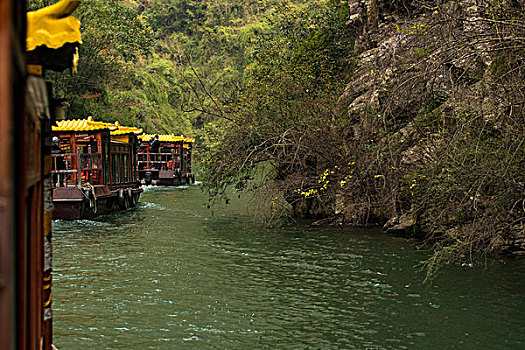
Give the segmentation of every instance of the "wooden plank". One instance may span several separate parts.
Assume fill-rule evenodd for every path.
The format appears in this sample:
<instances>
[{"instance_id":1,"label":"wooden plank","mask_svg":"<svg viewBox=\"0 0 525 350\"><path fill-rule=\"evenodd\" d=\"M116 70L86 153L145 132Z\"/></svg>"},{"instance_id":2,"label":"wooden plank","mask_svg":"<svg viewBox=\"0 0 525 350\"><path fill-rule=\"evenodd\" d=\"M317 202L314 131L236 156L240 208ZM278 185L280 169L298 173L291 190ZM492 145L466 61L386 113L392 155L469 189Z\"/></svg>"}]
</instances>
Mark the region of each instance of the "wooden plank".
<instances>
[{"instance_id":1,"label":"wooden plank","mask_svg":"<svg viewBox=\"0 0 525 350\"><path fill-rule=\"evenodd\" d=\"M10 171L12 167L10 155L12 148L10 139L12 111L11 99L12 95L11 70L11 1L0 1L0 349L12 349L14 342L12 323L12 295L9 290L12 283L12 264L13 260L11 234L12 230L11 221L12 209L11 192L12 184Z\"/></svg>"},{"instance_id":2,"label":"wooden plank","mask_svg":"<svg viewBox=\"0 0 525 350\"><path fill-rule=\"evenodd\" d=\"M12 349L14 340L11 323L12 307L12 296L9 288L13 282L12 275L12 262L13 258L11 248L12 244L11 239L12 228L11 223L12 207L10 190L12 186L11 175L9 171L12 167L10 154L11 148L10 134L11 130L11 48L11 1L0 1L0 349Z\"/></svg>"}]
</instances>

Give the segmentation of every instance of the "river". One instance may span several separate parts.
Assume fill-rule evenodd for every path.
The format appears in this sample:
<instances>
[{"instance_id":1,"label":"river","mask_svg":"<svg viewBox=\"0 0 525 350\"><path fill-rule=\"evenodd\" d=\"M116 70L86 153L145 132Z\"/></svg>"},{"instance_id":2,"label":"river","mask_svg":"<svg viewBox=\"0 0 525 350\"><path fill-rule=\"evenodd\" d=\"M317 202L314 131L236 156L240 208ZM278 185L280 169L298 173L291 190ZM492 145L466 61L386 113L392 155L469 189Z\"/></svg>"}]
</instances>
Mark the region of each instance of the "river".
<instances>
[{"instance_id":1,"label":"river","mask_svg":"<svg viewBox=\"0 0 525 350\"><path fill-rule=\"evenodd\" d=\"M417 249L418 241L385 235L381 230L332 227L318 228L302 223L272 229L253 224L242 200L210 209L199 186L186 188L147 188L137 208L89 221L54 221L54 342L58 349L436 349L510 349L525 348L525 265L522 260L489 261L479 266L448 266L432 284L423 284L424 274L417 266L429 253Z\"/></svg>"}]
</instances>

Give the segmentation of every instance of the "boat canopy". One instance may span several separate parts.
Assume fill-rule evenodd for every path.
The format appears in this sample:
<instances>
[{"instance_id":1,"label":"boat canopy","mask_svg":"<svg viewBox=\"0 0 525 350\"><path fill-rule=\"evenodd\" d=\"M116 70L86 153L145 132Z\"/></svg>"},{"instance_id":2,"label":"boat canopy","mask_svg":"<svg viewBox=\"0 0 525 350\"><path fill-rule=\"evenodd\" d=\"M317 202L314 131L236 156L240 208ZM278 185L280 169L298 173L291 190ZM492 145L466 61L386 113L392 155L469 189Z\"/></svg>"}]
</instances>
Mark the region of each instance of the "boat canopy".
<instances>
[{"instance_id":1,"label":"boat canopy","mask_svg":"<svg viewBox=\"0 0 525 350\"><path fill-rule=\"evenodd\" d=\"M85 119L81 119L65 120L57 122L57 126L53 126L53 131L88 131L108 129L111 136L116 136L127 135L131 134L138 135L144 131L140 128L123 126L117 121L114 123L109 123L107 122L95 121L91 116Z\"/></svg>"},{"instance_id":2,"label":"boat canopy","mask_svg":"<svg viewBox=\"0 0 525 350\"><path fill-rule=\"evenodd\" d=\"M57 49L68 43L82 43L80 28L80 21L70 14L80 5L80 0L62 0L50 6L35 11L27 12L27 36L26 40L27 50L31 51L40 46L45 46L52 49Z\"/></svg>"},{"instance_id":3,"label":"boat canopy","mask_svg":"<svg viewBox=\"0 0 525 350\"><path fill-rule=\"evenodd\" d=\"M173 134L170 135L166 134L159 134L159 141L162 142L178 142L183 141L185 140L184 136L176 136ZM156 135L154 134L144 134L139 136L139 138L143 141L148 141Z\"/></svg>"},{"instance_id":4,"label":"boat canopy","mask_svg":"<svg viewBox=\"0 0 525 350\"><path fill-rule=\"evenodd\" d=\"M57 126L53 126L52 129L54 131L73 131L77 132L84 131L89 131L102 130L106 129L110 131L118 130L116 125L107 123L94 121L92 117L88 117L87 119L81 119L65 120L57 122Z\"/></svg>"},{"instance_id":5,"label":"boat canopy","mask_svg":"<svg viewBox=\"0 0 525 350\"><path fill-rule=\"evenodd\" d=\"M52 69L58 71L69 68L75 73L78 60L78 45L82 43L80 28L80 21L70 14L80 5L80 0L62 0L54 4L35 11L27 12L27 21L26 49L28 52L28 57L29 71L34 74L41 75L41 65L46 69ZM37 67L32 72L33 67Z\"/></svg>"},{"instance_id":6,"label":"boat canopy","mask_svg":"<svg viewBox=\"0 0 525 350\"><path fill-rule=\"evenodd\" d=\"M182 141L188 143L193 143L195 139L191 138L187 138L181 135L179 136L175 136L174 134L168 135L170 134L159 134L159 141L162 142L180 142ZM154 134L144 134L137 137L141 140L144 141L148 141L156 135Z\"/></svg>"},{"instance_id":7,"label":"boat canopy","mask_svg":"<svg viewBox=\"0 0 525 350\"><path fill-rule=\"evenodd\" d=\"M116 126L117 128L116 130L112 130L111 133L112 136L124 135L131 134L139 135L143 133L143 129L134 127L123 126L117 121L113 124L108 123L108 126Z\"/></svg>"}]
</instances>

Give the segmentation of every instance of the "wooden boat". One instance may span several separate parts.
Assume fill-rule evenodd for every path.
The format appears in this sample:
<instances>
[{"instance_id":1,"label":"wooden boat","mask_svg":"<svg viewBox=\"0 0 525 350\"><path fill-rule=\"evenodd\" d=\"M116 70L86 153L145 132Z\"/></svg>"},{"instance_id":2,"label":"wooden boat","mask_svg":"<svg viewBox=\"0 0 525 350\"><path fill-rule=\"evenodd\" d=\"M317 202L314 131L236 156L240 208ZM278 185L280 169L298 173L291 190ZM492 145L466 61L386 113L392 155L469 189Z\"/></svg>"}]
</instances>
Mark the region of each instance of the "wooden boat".
<instances>
[{"instance_id":1,"label":"wooden boat","mask_svg":"<svg viewBox=\"0 0 525 350\"><path fill-rule=\"evenodd\" d=\"M155 135L149 134L139 135L140 143L140 147L137 154L137 166L139 178L142 184L147 185L174 186L185 184L195 183L195 177L191 170L192 162L192 147L195 139L182 136L168 135L159 135L159 148L158 152L152 152L151 142Z\"/></svg>"},{"instance_id":2,"label":"wooden boat","mask_svg":"<svg viewBox=\"0 0 525 350\"><path fill-rule=\"evenodd\" d=\"M135 166L138 143L136 135L142 133L141 129L121 126L117 123L113 124L95 121L91 118L77 120L67 120L58 122L58 126L53 127L53 135L58 138L59 151L52 155L53 159L53 203L55 207L54 219L80 219L89 218L136 206L142 191Z\"/></svg>"}]
</instances>

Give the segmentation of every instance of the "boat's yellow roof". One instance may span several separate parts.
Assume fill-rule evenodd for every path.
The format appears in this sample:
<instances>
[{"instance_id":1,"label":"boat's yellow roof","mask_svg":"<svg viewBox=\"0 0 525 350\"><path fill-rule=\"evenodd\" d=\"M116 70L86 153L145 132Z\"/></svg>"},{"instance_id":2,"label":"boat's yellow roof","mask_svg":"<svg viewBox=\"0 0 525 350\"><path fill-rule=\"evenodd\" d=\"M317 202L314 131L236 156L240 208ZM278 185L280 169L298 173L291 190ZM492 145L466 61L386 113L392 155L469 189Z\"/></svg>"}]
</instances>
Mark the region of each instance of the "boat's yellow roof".
<instances>
[{"instance_id":1,"label":"boat's yellow roof","mask_svg":"<svg viewBox=\"0 0 525 350\"><path fill-rule=\"evenodd\" d=\"M87 119L82 119L64 120L57 122L57 126L53 126L52 129L54 131L87 131L102 130L107 129L111 131L117 130L117 125L94 121L92 117L88 117Z\"/></svg>"},{"instance_id":2,"label":"boat's yellow roof","mask_svg":"<svg viewBox=\"0 0 525 350\"><path fill-rule=\"evenodd\" d=\"M108 127L112 126L116 126L117 128L118 129L114 130L111 131L111 135L121 135L132 134L139 135L143 133L143 129L134 127L122 126L117 120L114 124L108 123Z\"/></svg>"},{"instance_id":3,"label":"boat's yellow roof","mask_svg":"<svg viewBox=\"0 0 525 350\"><path fill-rule=\"evenodd\" d=\"M183 136L176 136L173 134L169 135L163 134L159 134L159 141L162 142L175 142L186 141L186 138ZM143 141L148 141L156 135L154 134L144 134L137 137Z\"/></svg>"},{"instance_id":4,"label":"boat's yellow roof","mask_svg":"<svg viewBox=\"0 0 525 350\"><path fill-rule=\"evenodd\" d=\"M26 42L27 50L31 51L40 46L45 46L52 49L57 49L68 43L81 43L80 21L70 14L78 7L80 0L62 0L52 5L45 7L36 11L27 12L27 31Z\"/></svg>"},{"instance_id":5,"label":"boat's yellow roof","mask_svg":"<svg viewBox=\"0 0 525 350\"><path fill-rule=\"evenodd\" d=\"M85 119L64 120L57 122L58 126L53 126L52 131L88 131L108 129L113 136L131 134L139 135L144 131L140 128L124 126L120 125L118 121L114 123L110 123L104 122L94 121L91 116Z\"/></svg>"}]
</instances>

